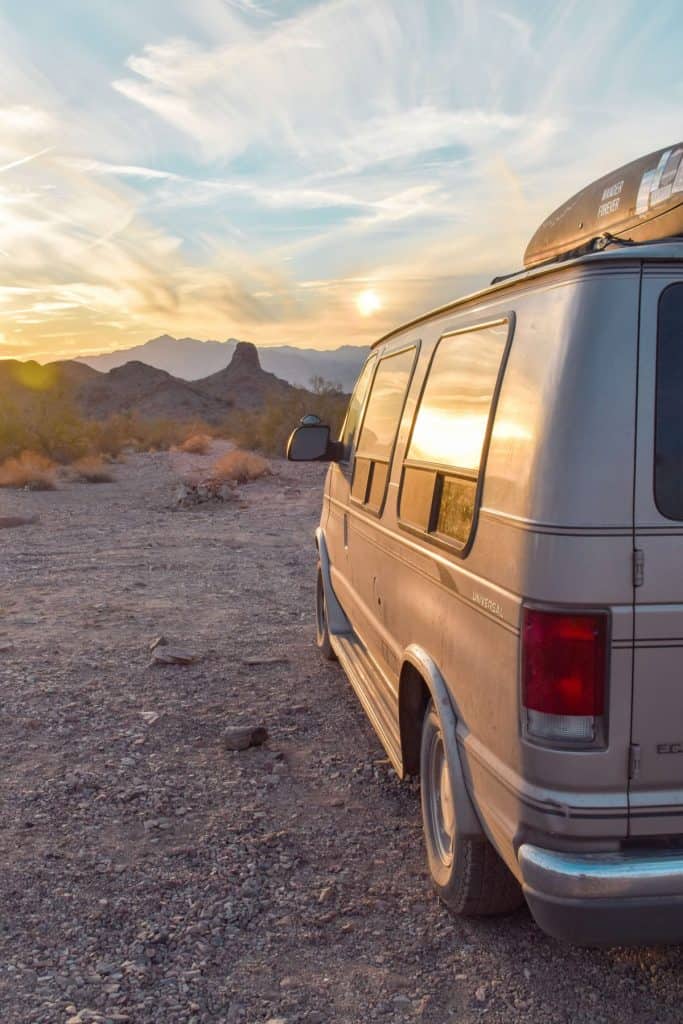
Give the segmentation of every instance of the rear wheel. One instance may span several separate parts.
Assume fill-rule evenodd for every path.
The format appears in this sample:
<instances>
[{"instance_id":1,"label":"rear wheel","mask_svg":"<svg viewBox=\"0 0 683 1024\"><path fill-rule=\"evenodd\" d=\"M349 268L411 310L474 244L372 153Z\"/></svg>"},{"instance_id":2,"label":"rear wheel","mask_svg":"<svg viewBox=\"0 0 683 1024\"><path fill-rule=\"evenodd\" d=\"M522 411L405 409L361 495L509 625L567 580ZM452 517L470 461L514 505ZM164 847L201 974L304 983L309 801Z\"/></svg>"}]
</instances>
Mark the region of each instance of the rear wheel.
<instances>
[{"instance_id":1,"label":"rear wheel","mask_svg":"<svg viewBox=\"0 0 683 1024\"><path fill-rule=\"evenodd\" d=\"M331 645L327 617L327 607L326 603L322 570L320 563L318 562L316 588L316 642L318 647L325 658L332 661L337 660L336 656Z\"/></svg>"},{"instance_id":2,"label":"rear wheel","mask_svg":"<svg viewBox=\"0 0 683 1024\"><path fill-rule=\"evenodd\" d=\"M421 789L423 824L429 867L437 894L454 914L470 916L488 915L509 912L519 907L523 899L520 887L487 838L471 839L459 835L452 780L454 775L449 766L449 756L458 756L450 751L435 704L430 700L424 719L421 748Z\"/></svg>"}]
</instances>

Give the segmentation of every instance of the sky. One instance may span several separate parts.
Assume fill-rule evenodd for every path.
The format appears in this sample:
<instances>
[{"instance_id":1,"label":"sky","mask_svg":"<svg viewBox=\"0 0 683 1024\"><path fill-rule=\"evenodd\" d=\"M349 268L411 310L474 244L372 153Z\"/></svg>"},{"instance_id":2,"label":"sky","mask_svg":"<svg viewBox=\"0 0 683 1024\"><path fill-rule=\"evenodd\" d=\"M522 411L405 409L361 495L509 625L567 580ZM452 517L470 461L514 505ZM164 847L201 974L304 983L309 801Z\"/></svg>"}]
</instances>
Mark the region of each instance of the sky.
<instances>
[{"instance_id":1,"label":"sky","mask_svg":"<svg viewBox=\"0 0 683 1024\"><path fill-rule=\"evenodd\" d=\"M592 179L629 160L683 138L683 23L680 0L499 0L53 0L0 0L0 356L45 361L129 347L161 334L328 348L368 343L392 327L520 267L527 240L547 213Z\"/></svg>"}]
</instances>

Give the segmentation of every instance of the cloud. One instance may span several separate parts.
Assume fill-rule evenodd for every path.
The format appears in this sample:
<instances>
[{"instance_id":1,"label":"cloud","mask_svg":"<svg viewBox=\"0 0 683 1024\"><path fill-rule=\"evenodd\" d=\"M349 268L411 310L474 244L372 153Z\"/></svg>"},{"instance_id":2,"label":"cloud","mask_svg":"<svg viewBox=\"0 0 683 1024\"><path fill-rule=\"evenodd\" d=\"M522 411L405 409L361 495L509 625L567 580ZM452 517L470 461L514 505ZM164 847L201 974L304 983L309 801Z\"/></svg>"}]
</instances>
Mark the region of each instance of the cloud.
<instances>
[{"instance_id":1,"label":"cloud","mask_svg":"<svg viewBox=\"0 0 683 1024\"><path fill-rule=\"evenodd\" d=\"M247 14L255 14L261 16L267 16L271 14L271 11L261 4L256 2L256 0L225 0L226 4L234 9Z\"/></svg>"}]
</instances>

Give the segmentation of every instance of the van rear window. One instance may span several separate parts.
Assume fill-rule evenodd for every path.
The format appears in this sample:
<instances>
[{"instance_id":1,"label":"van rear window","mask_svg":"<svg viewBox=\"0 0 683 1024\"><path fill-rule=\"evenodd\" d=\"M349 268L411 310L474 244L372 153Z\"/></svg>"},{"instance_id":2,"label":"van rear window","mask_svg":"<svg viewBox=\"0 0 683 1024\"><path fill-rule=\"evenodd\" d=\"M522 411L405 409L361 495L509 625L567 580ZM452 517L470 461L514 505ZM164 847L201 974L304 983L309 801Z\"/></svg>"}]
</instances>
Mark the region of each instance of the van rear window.
<instances>
[{"instance_id":1,"label":"van rear window","mask_svg":"<svg viewBox=\"0 0 683 1024\"><path fill-rule=\"evenodd\" d=\"M683 520L683 283L676 283L667 287L660 296L658 314L657 358L656 379L655 466L654 476L655 500L659 511L669 519Z\"/></svg>"}]
</instances>

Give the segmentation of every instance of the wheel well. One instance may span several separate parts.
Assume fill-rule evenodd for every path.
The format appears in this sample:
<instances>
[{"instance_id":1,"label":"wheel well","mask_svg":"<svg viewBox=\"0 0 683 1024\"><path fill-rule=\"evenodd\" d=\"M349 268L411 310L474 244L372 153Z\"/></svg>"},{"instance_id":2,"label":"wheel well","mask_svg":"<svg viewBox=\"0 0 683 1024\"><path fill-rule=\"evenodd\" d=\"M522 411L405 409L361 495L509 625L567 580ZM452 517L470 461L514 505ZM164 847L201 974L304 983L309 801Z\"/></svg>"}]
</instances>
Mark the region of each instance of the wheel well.
<instances>
[{"instance_id":1,"label":"wheel well","mask_svg":"<svg viewBox=\"0 0 683 1024\"><path fill-rule=\"evenodd\" d=\"M422 727L426 709L430 699L430 692L423 678L414 666L407 662L403 666L399 681L399 722L404 774L419 775Z\"/></svg>"}]
</instances>

